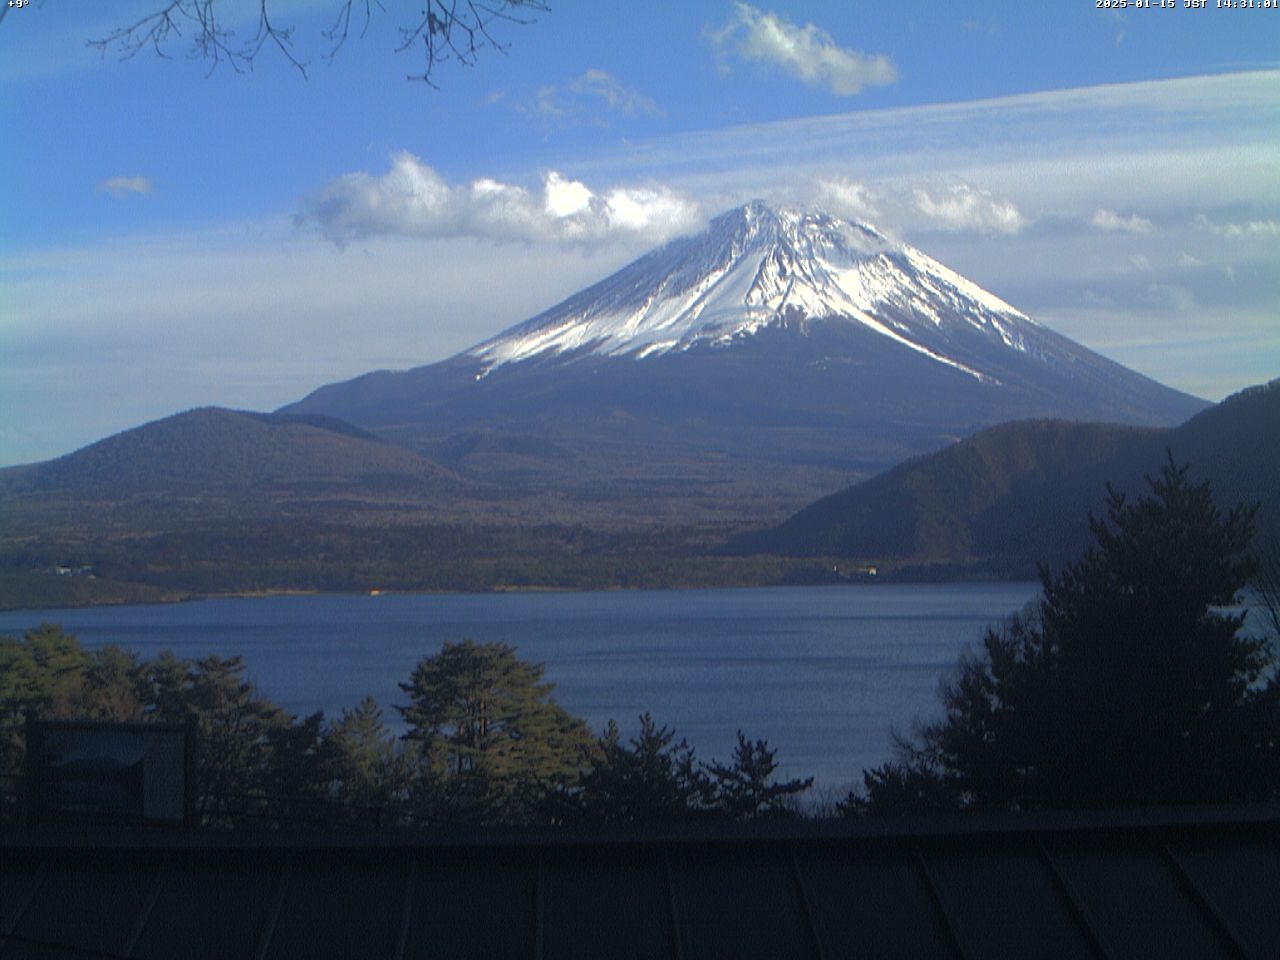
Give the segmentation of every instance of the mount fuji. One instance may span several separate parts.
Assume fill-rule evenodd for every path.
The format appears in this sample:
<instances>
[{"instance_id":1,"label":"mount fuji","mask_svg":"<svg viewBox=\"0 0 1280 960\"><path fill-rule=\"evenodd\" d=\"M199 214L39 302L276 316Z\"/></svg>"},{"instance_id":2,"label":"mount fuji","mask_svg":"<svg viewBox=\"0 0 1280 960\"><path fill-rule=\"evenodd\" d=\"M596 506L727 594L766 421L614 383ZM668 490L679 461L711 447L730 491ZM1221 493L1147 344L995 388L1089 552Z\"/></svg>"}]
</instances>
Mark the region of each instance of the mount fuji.
<instances>
[{"instance_id":1,"label":"mount fuji","mask_svg":"<svg viewBox=\"0 0 1280 960\"><path fill-rule=\"evenodd\" d=\"M322 387L281 412L339 417L482 481L519 493L551 494L596 517L756 520L780 515L816 497L1000 421L1053 418L1160 426L1180 423L1207 405L1114 363L1053 331L921 252L866 225L816 211L772 207L756 201L718 216L703 233L671 241L567 300L445 361L400 372L381 371Z\"/></svg>"}]
</instances>

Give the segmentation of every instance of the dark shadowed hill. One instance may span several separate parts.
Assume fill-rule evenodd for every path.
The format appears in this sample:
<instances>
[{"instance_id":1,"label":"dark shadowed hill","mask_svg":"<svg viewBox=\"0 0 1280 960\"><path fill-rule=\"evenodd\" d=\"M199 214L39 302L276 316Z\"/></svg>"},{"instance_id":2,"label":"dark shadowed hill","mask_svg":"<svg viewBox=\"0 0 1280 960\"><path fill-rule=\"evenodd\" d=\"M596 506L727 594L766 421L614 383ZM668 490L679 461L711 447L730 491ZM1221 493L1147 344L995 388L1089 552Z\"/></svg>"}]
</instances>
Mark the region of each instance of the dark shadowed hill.
<instances>
[{"instance_id":1,"label":"dark shadowed hill","mask_svg":"<svg viewBox=\"0 0 1280 960\"><path fill-rule=\"evenodd\" d=\"M392 481L399 483L444 483L450 478L446 471L420 456L387 443L354 426L329 417L265 414L208 407L188 411L116 434L66 456L15 471L0 471L0 477L11 491L39 487L45 490L94 495L116 492L141 492L311 484Z\"/></svg>"},{"instance_id":2,"label":"dark shadowed hill","mask_svg":"<svg viewBox=\"0 0 1280 960\"><path fill-rule=\"evenodd\" d=\"M1245 391L1169 430L1051 421L1019 422L992 427L935 454L915 458L872 479L815 502L775 528L734 540L733 551L852 558L871 564L982 565L996 572L1030 572L1038 559L1059 562L1076 555L1088 542L1087 513L1101 514L1108 482L1121 491L1139 491L1167 456L1191 465L1193 477L1211 480L1221 505L1258 502L1257 536L1276 542L1280 535L1280 381Z\"/></svg>"}]
</instances>

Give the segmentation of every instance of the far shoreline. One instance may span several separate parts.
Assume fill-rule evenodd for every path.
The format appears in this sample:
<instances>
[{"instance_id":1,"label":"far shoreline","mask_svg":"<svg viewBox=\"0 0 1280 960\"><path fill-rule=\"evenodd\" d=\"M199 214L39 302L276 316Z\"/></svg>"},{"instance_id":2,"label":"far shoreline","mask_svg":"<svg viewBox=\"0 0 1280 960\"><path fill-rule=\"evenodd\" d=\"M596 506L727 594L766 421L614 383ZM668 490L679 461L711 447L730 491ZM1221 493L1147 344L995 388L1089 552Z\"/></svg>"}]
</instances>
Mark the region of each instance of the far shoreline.
<instances>
[{"instance_id":1,"label":"far shoreline","mask_svg":"<svg viewBox=\"0 0 1280 960\"><path fill-rule=\"evenodd\" d=\"M148 584L121 584L119 594L77 602L71 597L62 598L67 602L51 602L32 605L0 600L0 614L40 613L47 611L177 605L216 600L243 600L298 596L366 598L375 600L385 597L410 596L467 596L570 593L599 594L630 592L675 592L806 587L852 587L882 585L933 585L980 584L998 582L1033 582L1039 578L1033 570L993 570L984 565L975 563L962 566L930 564L887 569L874 575L803 579L745 579L714 582L699 579L602 585L496 583L478 590L431 588L412 589L381 587L353 590L328 590L300 587L267 588L219 592L154 591ZM825 564L813 564L810 560L805 566L831 568Z\"/></svg>"}]
</instances>

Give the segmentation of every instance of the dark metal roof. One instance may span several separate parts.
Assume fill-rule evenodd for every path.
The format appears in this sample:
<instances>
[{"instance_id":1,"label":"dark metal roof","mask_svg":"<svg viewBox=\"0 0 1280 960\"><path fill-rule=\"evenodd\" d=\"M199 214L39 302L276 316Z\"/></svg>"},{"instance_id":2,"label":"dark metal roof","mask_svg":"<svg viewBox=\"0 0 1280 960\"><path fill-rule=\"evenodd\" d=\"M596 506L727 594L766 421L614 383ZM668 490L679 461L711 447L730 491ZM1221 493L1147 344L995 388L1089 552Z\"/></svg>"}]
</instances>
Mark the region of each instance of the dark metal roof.
<instances>
[{"instance_id":1,"label":"dark metal roof","mask_svg":"<svg viewBox=\"0 0 1280 960\"><path fill-rule=\"evenodd\" d=\"M1280 807L1044 815L976 815L904 820L571 829L475 830L366 834L51 828L0 830L0 958L185 958L645 958L1037 957L1280 957Z\"/></svg>"}]
</instances>

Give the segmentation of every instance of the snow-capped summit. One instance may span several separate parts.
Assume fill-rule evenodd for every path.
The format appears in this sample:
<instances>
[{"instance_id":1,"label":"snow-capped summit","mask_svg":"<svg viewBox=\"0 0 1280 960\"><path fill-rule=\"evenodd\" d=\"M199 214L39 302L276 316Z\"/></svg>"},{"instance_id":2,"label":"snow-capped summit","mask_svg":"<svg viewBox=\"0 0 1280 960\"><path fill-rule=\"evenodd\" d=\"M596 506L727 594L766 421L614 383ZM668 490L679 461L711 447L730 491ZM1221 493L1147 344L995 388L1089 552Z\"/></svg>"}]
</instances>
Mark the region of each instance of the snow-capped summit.
<instances>
[{"instance_id":1,"label":"snow-capped summit","mask_svg":"<svg viewBox=\"0 0 1280 960\"><path fill-rule=\"evenodd\" d=\"M988 375L950 354L956 332L971 330L1011 348L1027 349L1027 329L1035 326L1024 314L909 245L894 242L869 224L846 221L821 212L771 207L757 200L717 217L703 234L674 240L557 306L466 352L484 363L484 373L503 364L546 354L578 353L644 358L688 349L698 344L725 344L770 326L803 326L808 321L833 320L861 325L906 347L983 380Z\"/></svg>"}]
</instances>

